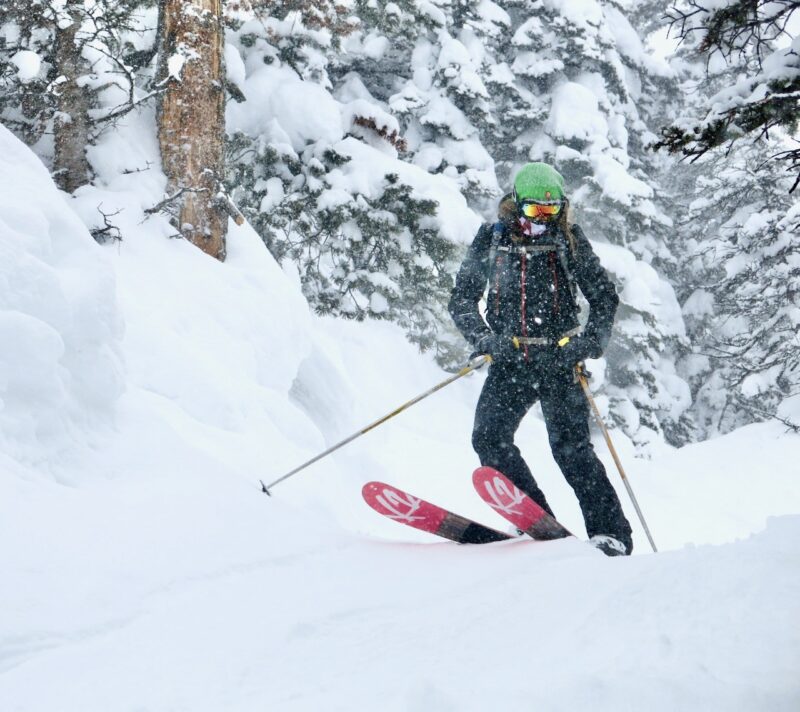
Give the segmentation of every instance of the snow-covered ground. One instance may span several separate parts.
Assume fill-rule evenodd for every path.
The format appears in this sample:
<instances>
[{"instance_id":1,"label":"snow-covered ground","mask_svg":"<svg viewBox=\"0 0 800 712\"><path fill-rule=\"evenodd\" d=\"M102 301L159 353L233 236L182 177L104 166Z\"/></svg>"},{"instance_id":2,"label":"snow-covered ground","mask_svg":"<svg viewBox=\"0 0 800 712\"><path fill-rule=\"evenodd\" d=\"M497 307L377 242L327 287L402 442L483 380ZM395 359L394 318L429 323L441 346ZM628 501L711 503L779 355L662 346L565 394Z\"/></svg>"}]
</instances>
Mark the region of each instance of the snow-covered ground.
<instances>
[{"instance_id":1,"label":"snow-covered ground","mask_svg":"<svg viewBox=\"0 0 800 712\"><path fill-rule=\"evenodd\" d=\"M797 486L800 439L775 424L753 425L712 441L635 460L630 444L615 432L623 460L662 554L652 556L640 528L636 530L636 556L612 560L574 539L544 544L521 539L482 547L459 547L382 519L359 500L363 482L382 479L497 527L505 524L471 492L470 426L482 375L465 378L275 489L272 499L259 492L258 479L271 480L445 377L428 356L420 356L392 325L348 323L311 317L293 281L279 270L249 227L231 229L228 262L220 265L182 241L165 239L170 229L157 217L142 223L142 208L164 188L157 175L126 176L66 203L34 156L0 127L0 599L0 710L18 712L286 710L797 710L800 706L800 490ZM580 533L578 508L549 455L541 418L533 412L518 437L561 521ZM103 197L107 206L123 207L124 242L99 247L82 226ZM601 439L596 444L616 485L620 483ZM124 160L123 145L105 154ZM628 517L636 517L620 487Z\"/></svg>"}]
</instances>

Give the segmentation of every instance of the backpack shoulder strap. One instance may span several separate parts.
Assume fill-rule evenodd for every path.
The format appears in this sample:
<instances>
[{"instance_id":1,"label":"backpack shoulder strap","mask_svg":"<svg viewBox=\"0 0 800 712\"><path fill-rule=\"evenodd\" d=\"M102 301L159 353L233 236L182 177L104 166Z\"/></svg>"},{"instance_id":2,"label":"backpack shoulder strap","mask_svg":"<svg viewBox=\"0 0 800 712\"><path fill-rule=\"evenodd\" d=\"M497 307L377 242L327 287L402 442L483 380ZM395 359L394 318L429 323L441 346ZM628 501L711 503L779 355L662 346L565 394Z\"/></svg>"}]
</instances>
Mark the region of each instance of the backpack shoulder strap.
<instances>
[{"instance_id":1,"label":"backpack shoulder strap","mask_svg":"<svg viewBox=\"0 0 800 712\"><path fill-rule=\"evenodd\" d=\"M488 268L490 273L494 267L496 260L498 248L505 234L506 228L504 224L500 220L492 225L492 237L490 245L490 249L488 255Z\"/></svg>"},{"instance_id":2,"label":"backpack shoulder strap","mask_svg":"<svg viewBox=\"0 0 800 712\"><path fill-rule=\"evenodd\" d=\"M570 266L570 257L574 258L575 254L569 243L568 239L566 235L561 235L561 239L557 241L557 255L562 268L567 278L567 282L573 299L577 299L577 284L572 270Z\"/></svg>"},{"instance_id":3,"label":"backpack shoulder strap","mask_svg":"<svg viewBox=\"0 0 800 712\"><path fill-rule=\"evenodd\" d=\"M567 282L573 298L574 300L577 296L577 286L576 281L568 263L567 250L566 246L559 246L557 250L558 259L567 278Z\"/></svg>"}]
</instances>

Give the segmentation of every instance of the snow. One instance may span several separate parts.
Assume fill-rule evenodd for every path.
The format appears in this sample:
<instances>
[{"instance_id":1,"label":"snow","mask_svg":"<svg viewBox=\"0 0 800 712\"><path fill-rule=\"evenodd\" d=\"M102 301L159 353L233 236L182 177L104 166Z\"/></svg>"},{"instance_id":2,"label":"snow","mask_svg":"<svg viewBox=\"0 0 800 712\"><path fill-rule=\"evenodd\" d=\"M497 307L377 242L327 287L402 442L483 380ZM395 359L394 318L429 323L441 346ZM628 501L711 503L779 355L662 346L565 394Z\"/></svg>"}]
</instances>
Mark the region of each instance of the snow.
<instances>
[{"instance_id":1,"label":"snow","mask_svg":"<svg viewBox=\"0 0 800 712\"><path fill-rule=\"evenodd\" d=\"M226 43L224 51L226 79L243 92L245 87L246 69L244 63L240 54L236 47L230 43Z\"/></svg>"},{"instance_id":2,"label":"snow","mask_svg":"<svg viewBox=\"0 0 800 712\"><path fill-rule=\"evenodd\" d=\"M356 192L369 197L377 194L378 186L383 183L385 174L397 174L402 181L414 186L414 198L436 200L439 204L438 218L442 234L449 240L458 243L470 242L480 225L480 219L468 207L464 198L450 181L445 180L440 176L428 174L419 167L396 161L393 156L380 153L351 136L336 144L336 150L353 159L331 173L329 177L332 186L351 193Z\"/></svg>"},{"instance_id":3,"label":"snow","mask_svg":"<svg viewBox=\"0 0 800 712\"><path fill-rule=\"evenodd\" d=\"M341 105L342 125L348 127L348 131L359 137L373 147L386 153L396 158L397 152L388 141L378 136L376 132L369 128L361 128L355 124L356 119L363 119L372 120L377 128L384 131L388 134L400 135L400 127L396 118L373 103L364 98L359 98Z\"/></svg>"},{"instance_id":4,"label":"snow","mask_svg":"<svg viewBox=\"0 0 800 712\"><path fill-rule=\"evenodd\" d=\"M480 0L477 6L476 11L479 17L483 18L485 22L490 23L495 26L495 32L499 32L503 28L511 26L511 18L507 11L497 4L489 0Z\"/></svg>"},{"instance_id":5,"label":"snow","mask_svg":"<svg viewBox=\"0 0 800 712\"><path fill-rule=\"evenodd\" d=\"M531 77L545 77L550 74L563 71L564 65L562 61L558 59L544 59L538 54L534 52L520 52L515 59L511 69L514 75L519 75Z\"/></svg>"},{"instance_id":6,"label":"snow","mask_svg":"<svg viewBox=\"0 0 800 712\"><path fill-rule=\"evenodd\" d=\"M712 293L702 289L696 289L686 300L682 309L685 316L690 317L700 318L713 315L714 311L714 298Z\"/></svg>"},{"instance_id":7,"label":"snow","mask_svg":"<svg viewBox=\"0 0 800 712\"><path fill-rule=\"evenodd\" d=\"M11 57L11 61L17 68L17 77L24 83L30 82L37 77L41 69L41 57L35 52L28 50L20 50Z\"/></svg>"},{"instance_id":8,"label":"snow","mask_svg":"<svg viewBox=\"0 0 800 712\"><path fill-rule=\"evenodd\" d=\"M0 231L0 342L6 345L0 352L0 439L4 451L23 461L37 461L46 472L52 463L41 461L43 451L73 450L82 439L76 429L87 420L100 421L108 417L123 388L120 346L121 322L116 303L116 289L108 258L90 236L82 221L68 209L41 162L4 128L0 126Z\"/></svg>"},{"instance_id":9,"label":"snow","mask_svg":"<svg viewBox=\"0 0 800 712\"><path fill-rule=\"evenodd\" d=\"M742 111L755 104L772 101L783 92L782 87L788 87L800 77L800 66L797 59L800 52L800 36L785 32L779 36L778 41L764 43L764 49L759 45L759 66L757 70L739 74L708 100L708 111L697 130L699 136L701 128L730 115L735 118ZM708 72L710 76L722 75L730 70L729 58L716 49L708 60ZM709 7L692 18L695 28L690 27L689 32L701 25L713 8ZM731 126L731 134L738 129L735 122ZM684 117L682 123L691 122ZM773 9L781 7L777 5Z\"/></svg>"},{"instance_id":10,"label":"snow","mask_svg":"<svg viewBox=\"0 0 800 712\"><path fill-rule=\"evenodd\" d=\"M361 37L357 32L344 39L343 46L346 51L355 51L373 60L379 60L390 48L390 42L386 37L371 33L365 36Z\"/></svg>"},{"instance_id":11,"label":"snow","mask_svg":"<svg viewBox=\"0 0 800 712\"><path fill-rule=\"evenodd\" d=\"M545 125L546 130L552 135L568 140L573 139L588 141L599 135L604 136L608 130L607 122L598 108L598 99L591 90L575 82L564 82L553 93L550 115Z\"/></svg>"},{"instance_id":12,"label":"snow","mask_svg":"<svg viewBox=\"0 0 800 712\"><path fill-rule=\"evenodd\" d=\"M653 194L653 189L645 183L630 175L622 164L613 157L607 154L594 154L592 160L596 178L606 196L624 205L632 205L635 198L651 198Z\"/></svg>"},{"instance_id":13,"label":"snow","mask_svg":"<svg viewBox=\"0 0 800 712\"><path fill-rule=\"evenodd\" d=\"M604 95L603 80L589 73L582 77L581 82L564 82L553 91L551 110L544 127L551 136L567 142L576 141L587 146L585 153L592 165L594 178L602 189L603 194L623 205L630 206L635 202L653 197L653 190L647 184L631 175L627 169L628 158L624 151L613 149L612 145L626 149L628 135L624 117L618 114L607 116L606 111L601 108L598 98ZM567 160L570 149L562 146L558 155ZM645 202L639 209L646 212L648 206Z\"/></svg>"},{"instance_id":14,"label":"snow","mask_svg":"<svg viewBox=\"0 0 800 712\"><path fill-rule=\"evenodd\" d=\"M648 461L633 459L631 444L615 432L620 452L663 554L614 561L574 540L545 544L519 540L492 546L459 548L380 518L357 499L362 482L382 478L496 526L503 523L470 492L469 474L476 461L467 446L471 414L482 376L464 379L274 490L272 500L259 493L257 479L275 477L444 377L429 357L419 357L395 326L310 318L290 280L283 276L249 228L231 228L228 261L222 266L182 241L164 240L158 220L140 225L136 202L122 187L77 200L124 201L125 242L105 249L96 247L35 159L4 131L2 154L15 162L14 184L29 190L22 254L48 258L52 279L115 285L105 298L124 318L125 391L106 394L115 411L113 432L82 421L75 433L95 441L59 467L70 488L37 476L45 467L19 456L13 445L27 440L4 428L0 488L0 541L24 543L0 548L5 584L0 591L0 696L16 710L248 709L467 709L537 706L550 710L615 709L628 704L648 709L793 710L800 698L793 662L800 651L798 616L800 501L790 464L798 456L798 440L774 425L758 425ZM581 531L577 506L547 452L544 424L536 413L523 426L524 450L564 524ZM81 392L65 395L58 365L50 360L37 387L43 395L81 404ZM4 338L5 353L40 364L40 344ZM64 310L65 289L41 292L41 312ZM38 417L41 400L35 397L15 403L14 418ZM55 336L68 343L70 321L52 319ZM59 452L43 440L36 445L44 464ZM637 553L648 550L635 519ZM3 204L5 222L23 201ZM108 338L119 347L120 332L109 329Z\"/></svg>"},{"instance_id":15,"label":"snow","mask_svg":"<svg viewBox=\"0 0 800 712\"><path fill-rule=\"evenodd\" d=\"M636 66L642 66L656 76L672 76L673 72L665 57L659 57L658 54L645 49L641 39L624 14L618 8L611 5L603 5L603 11L607 25L613 35L618 52Z\"/></svg>"},{"instance_id":16,"label":"snow","mask_svg":"<svg viewBox=\"0 0 800 712\"><path fill-rule=\"evenodd\" d=\"M188 58L187 53L175 53L168 58L167 63L167 72L168 76L177 80L181 80L183 68Z\"/></svg>"},{"instance_id":17,"label":"snow","mask_svg":"<svg viewBox=\"0 0 800 712\"><path fill-rule=\"evenodd\" d=\"M426 111L421 115L420 120L423 125L430 125L438 128L455 139L462 140L470 138L475 132L462 112L451 101L434 95L427 103Z\"/></svg>"},{"instance_id":18,"label":"snow","mask_svg":"<svg viewBox=\"0 0 800 712\"><path fill-rule=\"evenodd\" d=\"M469 207L452 179L428 173L425 164L421 167L397 159L397 151L387 139L381 138L374 130L355 125L354 120L359 117L373 120L378 129L384 129L390 134L400 129L397 119L370 99L368 90L355 77L346 82L336 97L321 86L301 79L290 69L262 64L249 67L242 89L249 101L239 104L228 102L226 117L228 132L241 131L264 140L294 155L305 153L309 157L329 148L352 159L325 176L330 187L323 192L318 202L320 208L346 204L357 194L376 199L383 189L387 175L395 175L413 187L413 198L435 200L438 204L437 226L447 239L459 244L472 239L480 224L480 218ZM469 130L463 142L445 142L442 153L451 161L466 161L470 168L467 178L496 189L492 160L485 150L474 138L474 130ZM467 130L468 122L449 101L434 101L428 107L427 118L447 124L454 134ZM373 313L383 313L383 304L377 299ZM274 205L273 198L268 196L264 206ZM281 199L276 185L274 200Z\"/></svg>"},{"instance_id":19,"label":"snow","mask_svg":"<svg viewBox=\"0 0 800 712\"><path fill-rule=\"evenodd\" d=\"M544 544L523 539L482 547L458 547L380 517L359 500L363 483L382 479L498 528L506 524L473 494L469 475L478 462L469 445L472 416L485 373L463 378L275 488L271 499L261 494L258 480L271 481L447 378L430 354L420 355L396 325L311 316L294 275L281 271L250 226L230 225L227 261L221 264L179 239L164 218L144 213L164 196L151 110L125 115L116 131L102 134L88 152L98 178L69 198L58 192L38 158L0 126L0 570L0 707L16 712L165 710L488 710L797 710L800 700L796 663L800 656L800 489L796 486L800 438L773 421L677 450L657 443L645 460L618 428L611 434L661 552L653 555L600 434L594 442L634 528L635 556L611 560L576 539ZM418 197L438 201L441 229L454 243L470 240L479 222L452 181L425 171L455 156L488 170L488 154L469 136L420 153L414 166L347 134L349 118L366 96L337 96L278 67L255 64L233 68L249 105L228 106L229 130L248 130L299 154L324 141L352 160L333 172L323 202L376 193L386 173L398 173ZM557 127L590 144L588 155L604 190L620 187L619 201L650 196L610 151L609 137L623 144L626 125L608 114L589 85L578 85L554 107L571 120ZM623 287L623 300L642 330L681 338L681 305L656 271L621 247L598 242L596 253ZM576 500L549 454L546 430L537 406L524 422L517 440L562 523L585 536ZM101 208L120 227L123 241L98 246L85 227L102 224ZM656 374L678 408L687 394L666 357ZM599 3L569 3L570 17L583 28L599 21ZM714 307L700 289L684 308L697 316ZM430 106L430 120L459 121L446 105ZM604 385L605 361L597 360L592 388ZM274 205L283 189L276 180L264 201ZM387 305L376 295L369 307L378 314ZM784 403L782 414L798 411L797 400ZM637 311L653 315L656 325L645 325ZM430 17L443 16L439 7L425 3ZM483 3L500 20L507 21L495 4ZM621 414L640 418L633 404Z\"/></svg>"},{"instance_id":20,"label":"snow","mask_svg":"<svg viewBox=\"0 0 800 712\"><path fill-rule=\"evenodd\" d=\"M270 133L269 124L277 123L288 137L293 149L299 153L309 143L318 141L335 142L344 137L345 129L340 106L324 88L313 83L303 81L289 68L262 65L247 76L245 93L249 101L243 104L229 103L227 109L227 123L229 132L239 130L255 136ZM259 107L259 111L251 110L254 105Z\"/></svg>"},{"instance_id":21,"label":"snow","mask_svg":"<svg viewBox=\"0 0 800 712\"><path fill-rule=\"evenodd\" d=\"M426 0L416 0L416 4L423 13L435 23L442 26L446 21L446 16L442 10L433 3Z\"/></svg>"}]
</instances>

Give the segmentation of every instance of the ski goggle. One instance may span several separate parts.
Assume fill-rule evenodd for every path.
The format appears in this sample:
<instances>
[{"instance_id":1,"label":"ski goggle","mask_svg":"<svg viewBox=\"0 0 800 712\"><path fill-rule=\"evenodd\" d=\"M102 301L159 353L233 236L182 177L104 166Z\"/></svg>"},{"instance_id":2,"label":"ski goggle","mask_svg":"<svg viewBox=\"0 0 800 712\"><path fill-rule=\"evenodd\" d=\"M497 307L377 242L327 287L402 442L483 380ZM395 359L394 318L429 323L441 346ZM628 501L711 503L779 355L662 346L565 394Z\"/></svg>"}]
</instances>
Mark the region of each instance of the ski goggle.
<instances>
[{"instance_id":1,"label":"ski goggle","mask_svg":"<svg viewBox=\"0 0 800 712\"><path fill-rule=\"evenodd\" d=\"M518 206L520 213L525 216L530 218L545 217L552 217L557 215L561 212L562 206L560 203L555 203L545 204L533 202L520 202Z\"/></svg>"}]
</instances>

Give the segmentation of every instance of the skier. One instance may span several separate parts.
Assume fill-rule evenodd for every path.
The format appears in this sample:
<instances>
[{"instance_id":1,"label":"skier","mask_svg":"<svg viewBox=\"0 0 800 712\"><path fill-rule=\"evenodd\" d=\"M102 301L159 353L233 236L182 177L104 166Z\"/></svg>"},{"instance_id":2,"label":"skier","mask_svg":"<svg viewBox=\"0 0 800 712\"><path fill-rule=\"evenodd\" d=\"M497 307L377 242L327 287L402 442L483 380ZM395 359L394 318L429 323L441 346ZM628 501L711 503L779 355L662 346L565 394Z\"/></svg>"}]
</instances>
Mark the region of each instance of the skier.
<instances>
[{"instance_id":1,"label":"skier","mask_svg":"<svg viewBox=\"0 0 800 712\"><path fill-rule=\"evenodd\" d=\"M528 163L515 175L513 192L501 199L498 222L481 226L458 273L448 309L459 330L475 348L475 355L489 354L493 359L476 408L472 443L482 465L496 468L552 515L552 511L513 440L522 419L535 402L540 400L553 457L577 496L591 541L608 555L630 554L633 547L630 525L590 441L588 403L576 378L576 366L586 358L599 358L608 343L618 302L617 292L579 226L569 222L569 206L562 176L547 163ZM591 307L585 328L579 326L575 287L579 288ZM488 283L485 321L478 308Z\"/></svg>"}]
</instances>

